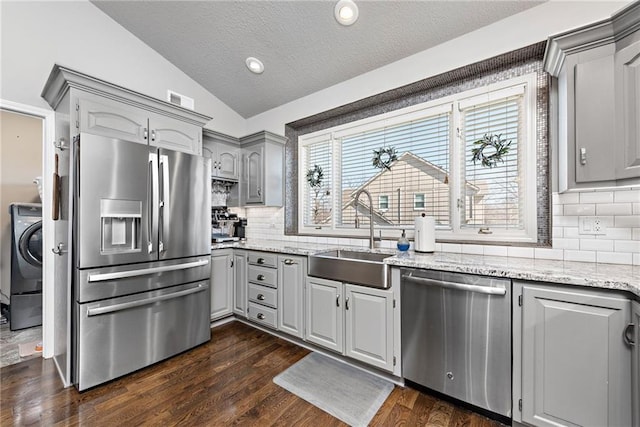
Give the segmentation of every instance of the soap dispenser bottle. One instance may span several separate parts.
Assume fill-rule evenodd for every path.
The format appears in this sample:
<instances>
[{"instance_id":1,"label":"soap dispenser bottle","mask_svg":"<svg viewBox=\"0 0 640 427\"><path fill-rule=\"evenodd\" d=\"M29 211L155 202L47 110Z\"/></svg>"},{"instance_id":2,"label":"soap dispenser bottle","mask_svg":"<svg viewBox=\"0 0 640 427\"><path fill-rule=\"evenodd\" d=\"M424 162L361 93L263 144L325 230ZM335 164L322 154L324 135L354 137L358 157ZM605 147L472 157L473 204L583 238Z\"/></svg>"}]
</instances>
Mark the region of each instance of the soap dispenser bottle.
<instances>
[{"instance_id":1,"label":"soap dispenser bottle","mask_svg":"<svg viewBox=\"0 0 640 427\"><path fill-rule=\"evenodd\" d=\"M402 252L404 252L408 250L410 246L410 244L406 236L405 230L403 228L401 237L398 239L397 244L397 249Z\"/></svg>"}]
</instances>

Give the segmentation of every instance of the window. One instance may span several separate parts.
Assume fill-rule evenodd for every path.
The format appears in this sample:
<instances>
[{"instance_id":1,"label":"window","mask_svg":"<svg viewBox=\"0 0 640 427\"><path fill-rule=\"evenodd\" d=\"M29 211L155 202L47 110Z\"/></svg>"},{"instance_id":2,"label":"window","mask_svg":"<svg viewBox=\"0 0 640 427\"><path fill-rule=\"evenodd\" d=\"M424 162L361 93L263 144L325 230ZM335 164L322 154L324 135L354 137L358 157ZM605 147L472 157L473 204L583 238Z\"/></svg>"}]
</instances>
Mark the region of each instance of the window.
<instances>
[{"instance_id":1,"label":"window","mask_svg":"<svg viewBox=\"0 0 640 427\"><path fill-rule=\"evenodd\" d=\"M496 84L305 135L299 137L300 182L304 183L307 172L317 166L323 170L322 182L314 187L309 184L298 186L304 209L299 209L299 230L304 233L355 236L364 235L369 221L370 203L374 203L373 216L374 225L387 237L396 237L399 229L412 230L417 210L436 219L437 235L440 239L527 242L536 242L536 204L535 75L531 74ZM498 138L507 147L497 160L488 165L473 157L484 138ZM495 146L490 144L483 147L481 153L488 158L495 152ZM362 229L354 228L356 212L361 219ZM372 200L363 193L356 201L355 196L360 190L367 190Z\"/></svg>"},{"instance_id":2,"label":"window","mask_svg":"<svg viewBox=\"0 0 640 427\"><path fill-rule=\"evenodd\" d=\"M389 196L387 195L382 195L378 196L378 209L381 211L387 211L389 208Z\"/></svg>"}]
</instances>

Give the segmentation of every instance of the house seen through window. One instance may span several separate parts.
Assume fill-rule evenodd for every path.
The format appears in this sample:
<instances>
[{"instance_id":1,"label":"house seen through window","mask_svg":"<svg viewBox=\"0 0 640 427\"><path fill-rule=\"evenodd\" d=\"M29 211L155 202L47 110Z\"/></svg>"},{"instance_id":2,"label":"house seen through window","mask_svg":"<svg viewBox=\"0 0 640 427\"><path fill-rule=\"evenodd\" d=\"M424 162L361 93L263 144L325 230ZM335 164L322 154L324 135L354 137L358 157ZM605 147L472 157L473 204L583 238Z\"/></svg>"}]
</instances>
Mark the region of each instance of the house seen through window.
<instances>
[{"instance_id":1,"label":"house seen through window","mask_svg":"<svg viewBox=\"0 0 640 427\"><path fill-rule=\"evenodd\" d=\"M391 236L396 236L398 229L412 229L415 217L423 213L435 217L438 236L450 239L481 240L536 241L535 167L535 79L530 75L484 88L476 89L438 100L308 134L299 137L300 200L303 205L300 211L300 232L356 236L368 232L370 201L363 193L356 201L355 194L363 189L371 194L374 226ZM360 220L362 230L355 230L356 211ZM313 170L317 181L308 180Z\"/></svg>"}]
</instances>

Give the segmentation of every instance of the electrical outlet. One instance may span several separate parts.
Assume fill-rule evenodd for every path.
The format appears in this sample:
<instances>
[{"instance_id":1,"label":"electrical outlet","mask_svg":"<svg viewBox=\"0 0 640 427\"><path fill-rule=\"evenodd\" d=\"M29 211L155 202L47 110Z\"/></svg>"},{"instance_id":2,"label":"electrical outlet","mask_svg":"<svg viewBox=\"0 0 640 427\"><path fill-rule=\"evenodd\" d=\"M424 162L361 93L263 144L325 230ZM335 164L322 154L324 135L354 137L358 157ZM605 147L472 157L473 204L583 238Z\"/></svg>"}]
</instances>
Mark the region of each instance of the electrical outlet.
<instances>
[{"instance_id":1,"label":"electrical outlet","mask_svg":"<svg viewBox=\"0 0 640 427\"><path fill-rule=\"evenodd\" d=\"M602 218L598 217L585 216L579 218L579 234L594 235L606 235L606 226Z\"/></svg>"}]
</instances>

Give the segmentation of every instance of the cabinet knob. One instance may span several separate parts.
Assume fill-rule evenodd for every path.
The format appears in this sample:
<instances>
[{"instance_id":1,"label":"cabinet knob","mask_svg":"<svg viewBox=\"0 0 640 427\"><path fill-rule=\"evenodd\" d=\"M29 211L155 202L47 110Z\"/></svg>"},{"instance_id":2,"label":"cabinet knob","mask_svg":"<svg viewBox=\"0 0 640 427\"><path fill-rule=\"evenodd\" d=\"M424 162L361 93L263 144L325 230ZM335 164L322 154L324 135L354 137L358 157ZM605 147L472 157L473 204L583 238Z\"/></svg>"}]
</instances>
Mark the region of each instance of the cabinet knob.
<instances>
[{"instance_id":1,"label":"cabinet knob","mask_svg":"<svg viewBox=\"0 0 640 427\"><path fill-rule=\"evenodd\" d=\"M151 141L155 141L156 139L156 134L155 130L152 130L151 133Z\"/></svg>"},{"instance_id":2,"label":"cabinet knob","mask_svg":"<svg viewBox=\"0 0 640 427\"><path fill-rule=\"evenodd\" d=\"M582 165L586 165L587 161L587 151L585 147L581 147L583 148L580 148L580 164Z\"/></svg>"},{"instance_id":3,"label":"cabinet knob","mask_svg":"<svg viewBox=\"0 0 640 427\"><path fill-rule=\"evenodd\" d=\"M349 310L349 297L347 297L345 301L345 309L348 310Z\"/></svg>"},{"instance_id":4,"label":"cabinet knob","mask_svg":"<svg viewBox=\"0 0 640 427\"><path fill-rule=\"evenodd\" d=\"M147 140L148 138L148 130L149 129L145 128L143 130L143 139Z\"/></svg>"},{"instance_id":5,"label":"cabinet knob","mask_svg":"<svg viewBox=\"0 0 640 427\"><path fill-rule=\"evenodd\" d=\"M340 300L340 296L339 293L336 297L336 306L339 307L340 307L339 300Z\"/></svg>"},{"instance_id":6,"label":"cabinet knob","mask_svg":"<svg viewBox=\"0 0 640 427\"><path fill-rule=\"evenodd\" d=\"M263 313L258 313L256 317L258 318L256 319L263 320L264 320L265 317Z\"/></svg>"},{"instance_id":7,"label":"cabinet knob","mask_svg":"<svg viewBox=\"0 0 640 427\"><path fill-rule=\"evenodd\" d=\"M265 277L264 275L260 274L257 276L257 280L260 281L264 281Z\"/></svg>"},{"instance_id":8,"label":"cabinet knob","mask_svg":"<svg viewBox=\"0 0 640 427\"><path fill-rule=\"evenodd\" d=\"M265 296L262 294L258 294L257 297L257 299L261 301L265 300Z\"/></svg>"}]
</instances>

